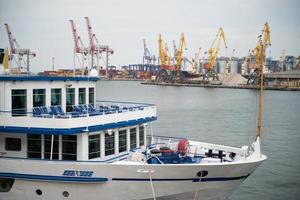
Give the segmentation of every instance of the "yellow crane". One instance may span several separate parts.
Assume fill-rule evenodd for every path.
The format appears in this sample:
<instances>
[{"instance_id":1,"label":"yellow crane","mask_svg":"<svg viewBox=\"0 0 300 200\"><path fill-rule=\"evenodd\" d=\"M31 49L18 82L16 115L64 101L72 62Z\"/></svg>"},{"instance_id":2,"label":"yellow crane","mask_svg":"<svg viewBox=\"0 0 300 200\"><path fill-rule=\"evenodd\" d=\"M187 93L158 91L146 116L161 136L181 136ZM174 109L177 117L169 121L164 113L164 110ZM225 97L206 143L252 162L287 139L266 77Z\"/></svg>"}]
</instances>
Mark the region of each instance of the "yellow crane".
<instances>
[{"instance_id":1,"label":"yellow crane","mask_svg":"<svg viewBox=\"0 0 300 200\"><path fill-rule=\"evenodd\" d=\"M176 51L175 57L176 63L176 70L178 73L181 69L183 57L182 56L183 52L183 48L185 50L187 50L186 45L186 41L184 33L181 33L181 35L179 45L177 50Z\"/></svg>"},{"instance_id":2,"label":"yellow crane","mask_svg":"<svg viewBox=\"0 0 300 200\"><path fill-rule=\"evenodd\" d=\"M268 22L266 22L263 29L262 34L258 36L258 42L256 48L253 50L255 59L254 71L250 76L247 82L249 84L259 84L260 78L260 76L263 76L264 63L266 55L265 56L266 48L270 46L271 46L270 29Z\"/></svg>"},{"instance_id":3,"label":"yellow crane","mask_svg":"<svg viewBox=\"0 0 300 200\"><path fill-rule=\"evenodd\" d=\"M217 57L219 52L220 46L222 40L222 38L226 49L227 47L227 45L225 33L222 27L220 27L218 32L211 46L208 51L209 57L209 63L206 63L205 68L205 69L210 70L214 70L216 66L217 62Z\"/></svg>"},{"instance_id":4,"label":"yellow crane","mask_svg":"<svg viewBox=\"0 0 300 200\"><path fill-rule=\"evenodd\" d=\"M159 46L159 56L161 64L161 65L165 66L163 65L166 65L167 57L165 49L165 46L163 42L161 34L159 34L158 44Z\"/></svg>"}]
</instances>

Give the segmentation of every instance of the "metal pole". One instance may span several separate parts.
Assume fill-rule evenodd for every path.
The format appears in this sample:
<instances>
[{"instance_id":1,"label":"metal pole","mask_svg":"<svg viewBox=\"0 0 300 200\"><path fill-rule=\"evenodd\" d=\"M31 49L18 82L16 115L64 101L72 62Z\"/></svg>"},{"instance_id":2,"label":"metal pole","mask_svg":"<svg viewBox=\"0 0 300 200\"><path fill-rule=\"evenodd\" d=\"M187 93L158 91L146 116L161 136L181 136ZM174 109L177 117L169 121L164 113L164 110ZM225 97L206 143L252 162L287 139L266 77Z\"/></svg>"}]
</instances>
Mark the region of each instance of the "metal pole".
<instances>
[{"instance_id":1,"label":"metal pole","mask_svg":"<svg viewBox=\"0 0 300 200\"><path fill-rule=\"evenodd\" d=\"M51 145L50 156L50 160L52 160L53 154L53 144L54 140L53 142L54 138L54 136L52 133L51 140Z\"/></svg>"}]
</instances>

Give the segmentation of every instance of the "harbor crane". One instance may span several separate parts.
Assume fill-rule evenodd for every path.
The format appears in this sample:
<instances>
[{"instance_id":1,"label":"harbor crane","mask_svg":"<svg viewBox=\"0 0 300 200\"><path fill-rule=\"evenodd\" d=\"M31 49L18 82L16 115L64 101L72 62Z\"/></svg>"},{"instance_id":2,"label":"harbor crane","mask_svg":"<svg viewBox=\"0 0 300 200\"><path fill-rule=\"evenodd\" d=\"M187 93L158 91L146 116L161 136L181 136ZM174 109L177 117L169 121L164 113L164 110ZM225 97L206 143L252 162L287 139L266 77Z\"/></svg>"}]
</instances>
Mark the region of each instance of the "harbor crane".
<instances>
[{"instance_id":1,"label":"harbor crane","mask_svg":"<svg viewBox=\"0 0 300 200\"><path fill-rule=\"evenodd\" d=\"M87 56L89 52L89 49L85 47L80 37L77 32L77 29L73 20L69 20L71 27L73 37L74 45L74 69L75 67L75 56L76 56L79 63L80 64L82 69L84 69L85 60L87 60ZM81 56L81 61L80 58L78 56L79 53Z\"/></svg>"},{"instance_id":2,"label":"harbor crane","mask_svg":"<svg viewBox=\"0 0 300 200\"><path fill-rule=\"evenodd\" d=\"M155 55L151 55L151 54L146 44L146 42L144 38L143 41L144 52L143 59L143 64L155 64L156 60L156 59Z\"/></svg>"},{"instance_id":3,"label":"harbor crane","mask_svg":"<svg viewBox=\"0 0 300 200\"><path fill-rule=\"evenodd\" d=\"M217 64L217 57L219 52L221 41L223 40L225 48L227 48L227 44L226 40L225 33L222 27L220 27L218 32L211 46L208 51L209 57L209 62L204 64L204 67L207 71L204 76L204 79L209 79L207 78L212 77L213 79L218 81L219 79L215 69Z\"/></svg>"},{"instance_id":4,"label":"harbor crane","mask_svg":"<svg viewBox=\"0 0 300 200\"><path fill-rule=\"evenodd\" d=\"M258 36L258 42L256 48L253 50L255 59L255 65L253 65L254 70L252 74L250 75L248 79L247 84L252 84L256 85L260 83L261 78L259 77L263 76L264 65L266 54L265 56L266 48L270 46L271 46L270 29L268 22L266 22L262 31L262 34Z\"/></svg>"},{"instance_id":5,"label":"harbor crane","mask_svg":"<svg viewBox=\"0 0 300 200\"><path fill-rule=\"evenodd\" d=\"M9 26L8 24L5 24L6 29L9 41L10 47L10 53L15 60L17 64L19 73L21 72L23 68L22 65L22 61L25 63L27 75L28 74L30 73L30 68L29 70L30 64L30 59L36 56L36 53L30 50L31 49L21 48L17 41L13 36ZM23 56L26 56L26 61L23 60ZM17 56L17 58L13 57L16 56Z\"/></svg>"},{"instance_id":6,"label":"harbor crane","mask_svg":"<svg viewBox=\"0 0 300 200\"><path fill-rule=\"evenodd\" d=\"M89 42L89 53L91 57L91 67L94 67L95 63L94 62L94 56L96 56L96 61L97 61L96 65L98 68L99 64L100 55L104 52L106 53L106 76L109 64L109 56L113 54L115 52L107 45L100 45L97 38L95 34L93 33L92 28L90 21L88 17L85 17L88 32Z\"/></svg>"},{"instance_id":7,"label":"harbor crane","mask_svg":"<svg viewBox=\"0 0 300 200\"><path fill-rule=\"evenodd\" d=\"M186 45L186 41L184 33L181 33L181 35L179 45L177 50L176 48L175 58L176 62L175 67L176 65L176 72L177 76L179 76L181 71L183 56L182 58L183 53L183 50L187 50Z\"/></svg>"}]
</instances>

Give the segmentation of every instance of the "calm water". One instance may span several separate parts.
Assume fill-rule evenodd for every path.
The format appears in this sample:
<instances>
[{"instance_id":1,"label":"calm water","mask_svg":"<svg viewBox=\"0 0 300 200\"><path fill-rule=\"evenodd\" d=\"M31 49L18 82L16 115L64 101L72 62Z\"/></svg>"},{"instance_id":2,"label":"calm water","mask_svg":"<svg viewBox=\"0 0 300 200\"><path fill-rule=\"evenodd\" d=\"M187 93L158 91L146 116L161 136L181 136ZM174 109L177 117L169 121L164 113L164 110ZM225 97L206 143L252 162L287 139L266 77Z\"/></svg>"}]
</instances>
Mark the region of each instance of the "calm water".
<instances>
[{"instance_id":1,"label":"calm water","mask_svg":"<svg viewBox=\"0 0 300 200\"><path fill-rule=\"evenodd\" d=\"M142 102L153 103L157 105L158 115L158 120L152 124L154 134L178 136L182 136L198 140L215 143L240 147L244 145L249 145L254 139L256 127L257 99L257 91L247 90L218 89L183 87L171 87L142 85L140 82L128 81L98 81L98 94L97 99L106 100ZM244 181L238 189L234 192L230 198L232 200L249 199L287 199L291 200L296 199L300 199L300 92L272 91L265 91L264 96L262 147L264 153L269 157L249 178ZM190 194L175 198L178 199L192 199Z\"/></svg>"}]
</instances>

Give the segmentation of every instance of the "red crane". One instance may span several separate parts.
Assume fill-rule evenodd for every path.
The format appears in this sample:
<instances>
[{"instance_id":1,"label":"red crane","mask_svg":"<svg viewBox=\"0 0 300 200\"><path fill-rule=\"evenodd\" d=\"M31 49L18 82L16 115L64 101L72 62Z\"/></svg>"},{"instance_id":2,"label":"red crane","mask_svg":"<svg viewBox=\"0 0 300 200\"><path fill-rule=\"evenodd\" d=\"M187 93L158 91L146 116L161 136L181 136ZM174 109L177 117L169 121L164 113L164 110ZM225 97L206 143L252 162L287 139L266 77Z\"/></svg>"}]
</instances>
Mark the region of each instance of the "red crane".
<instances>
[{"instance_id":1,"label":"red crane","mask_svg":"<svg viewBox=\"0 0 300 200\"><path fill-rule=\"evenodd\" d=\"M101 52L106 52L106 70L108 67L108 63L109 61L108 56L111 54L113 54L113 50L107 45L99 45L98 39L97 38L95 34L93 33L92 28L90 21L88 17L85 17L88 32L89 40L89 52L91 56L91 60L92 68L94 65L94 55L96 55L97 59L97 65L98 67L99 54L103 53Z\"/></svg>"},{"instance_id":2,"label":"red crane","mask_svg":"<svg viewBox=\"0 0 300 200\"><path fill-rule=\"evenodd\" d=\"M95 36L96 37L94 33L93 35L92 27L90 21L88 17L85 17L86 22L87 26L88 34L89 37L90 53L97 53L97 51L98 49L97 50L94 40Z\"/></svg>"},{"instance_id":3,"label":"red crane","mask_svg":"<svg viewBox=\"0 0 300 200\"><path fill-rule=\"evenodd\" d=\"M21 63L22 59L23 61L23 56L25 55L27 56L26 65L27 69L27 73L29 73L29 66L30 62L29 59L36 56L36 53L31 51L29 50L31 49L26 49L20 48L20 47L16 40L13 36L9 26L8 24L5 24L6 29L9 41L10 47L10 51L12 55L17 55L18 57L18 61L17 61L19 69L20 68L22 68Z\"/></svg>"}]
</instances>

